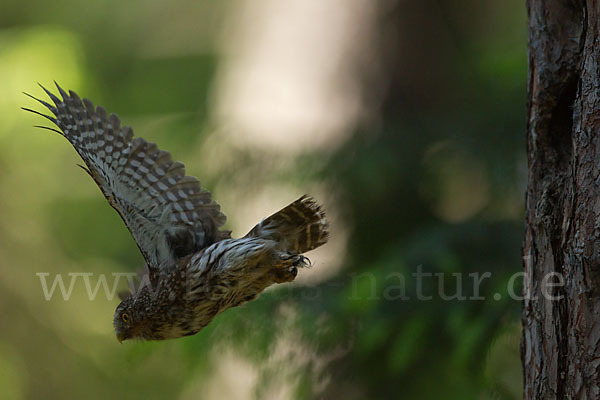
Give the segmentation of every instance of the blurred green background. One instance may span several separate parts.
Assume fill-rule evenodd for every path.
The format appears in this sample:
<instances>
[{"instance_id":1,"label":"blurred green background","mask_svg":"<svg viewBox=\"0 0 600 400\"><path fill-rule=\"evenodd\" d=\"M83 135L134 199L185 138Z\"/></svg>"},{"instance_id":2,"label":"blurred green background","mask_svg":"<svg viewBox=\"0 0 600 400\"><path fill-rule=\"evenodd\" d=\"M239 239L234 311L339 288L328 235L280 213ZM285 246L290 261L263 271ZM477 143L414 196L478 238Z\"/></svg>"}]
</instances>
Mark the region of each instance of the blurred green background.
<instances>
[{"instance_id":1,"label":"blurred green background","mask_svg":"<svg viewBox=\"0 0 600 400\"><path fill-rule=\"evenodd\" d=\"M357 0L91 1L58 0L54 2L3 0L0 12L0 399L208 398L212 399L521 399L519 302L508 298L508 280L521 269L520 253L526 173L524 136L526 95L526 10L521 1L462 0L382 1ZM214 196L228 216L227 226L239 238L261 219L307 192L324 203L332 225L331 243L311 253L313 268L302 271L295 283L271 288L256 301L223 313L196 336L173 341L117 343L112 328L112 315L118 301L100 294L91 302L80 279L67 302L58 292L46 302L37 272L48 272L50 284L57 274L91 272L94 286L99 274L135 271L143 261L127 231L94 184L77 166L77 155L60 136L31 126L48 122L19 110L20 106L42 109L21 91L45 98L37 82L51 88L54 80L114 112L139 135L170 151ZM413 273L418 270L443 274L446 294L457 292L453 273L463 273L463 294L475 294L467 274L490 272L479 291L484 300L442 300L437 279L428 279L422 291L433 299L418 301ZM403 281L408 301L399 295Z\"/></svg>"}]
</instances>

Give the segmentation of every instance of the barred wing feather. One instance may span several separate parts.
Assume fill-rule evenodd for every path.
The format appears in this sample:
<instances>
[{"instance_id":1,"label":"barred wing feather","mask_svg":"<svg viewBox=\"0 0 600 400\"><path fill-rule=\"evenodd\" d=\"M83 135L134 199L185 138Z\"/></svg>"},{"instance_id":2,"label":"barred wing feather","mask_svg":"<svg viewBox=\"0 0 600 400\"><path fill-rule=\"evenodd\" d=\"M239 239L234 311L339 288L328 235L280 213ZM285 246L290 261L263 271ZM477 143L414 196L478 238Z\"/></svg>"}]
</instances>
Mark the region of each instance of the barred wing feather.
<instances>
[{"instance_id":1,"label":"barred wing feather","mask_svg":"<svg viewBox=\"0 0 600 400\"><path fill-rule=\"evenodd\" d=\"M97 184L112 207L118 212L135 240L151 271L172 263L175 259L195 252L219 240L229 237L229 231L218 231L226 220L218 204L211 199L210 193L202 188L196 178L185 175L184 164L172 160L169 153L158 149L156 145L134 136L131 127L122 126L118 117L114 114L107 115L105 109L99 106L95 108L89 99L81 99L72 91L66 92L57 85L62 100L42 87L55 104L53 105L29 95L47 107L54 116L45 115L30 109L23 109L42 115L57 125L60 131L50 128L62 134L73 146L85 163L84 168Z\"/></svg>"}]
</instances>

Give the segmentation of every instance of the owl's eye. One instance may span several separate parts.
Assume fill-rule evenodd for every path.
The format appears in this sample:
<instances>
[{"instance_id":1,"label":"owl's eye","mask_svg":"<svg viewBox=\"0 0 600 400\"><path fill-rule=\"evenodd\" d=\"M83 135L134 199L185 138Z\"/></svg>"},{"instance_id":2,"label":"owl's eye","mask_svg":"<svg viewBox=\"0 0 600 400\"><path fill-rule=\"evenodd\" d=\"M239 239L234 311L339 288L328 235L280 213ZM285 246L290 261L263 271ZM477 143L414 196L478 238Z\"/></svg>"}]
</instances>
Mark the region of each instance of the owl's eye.
<instances>
[{"instance_id":1,"label":"owl's eye","mask_svg":"<svg viewBox=\"0 0 600 400\"><path fill-rule=\"evenodd\" d=\"M127 323L129 320L129 315L126 313L124 313L121 315L123 322Z\"/></svg>"}]
</instances>

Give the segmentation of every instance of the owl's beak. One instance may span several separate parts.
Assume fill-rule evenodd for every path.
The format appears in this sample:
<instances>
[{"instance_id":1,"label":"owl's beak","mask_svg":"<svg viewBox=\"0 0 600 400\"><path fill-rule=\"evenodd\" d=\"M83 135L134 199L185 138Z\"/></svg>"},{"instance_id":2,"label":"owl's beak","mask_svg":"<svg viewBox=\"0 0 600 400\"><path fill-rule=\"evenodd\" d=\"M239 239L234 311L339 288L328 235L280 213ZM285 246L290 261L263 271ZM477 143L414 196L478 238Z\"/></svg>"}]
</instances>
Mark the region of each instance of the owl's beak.
<instances>
[{"instance_id":1,"label":"owl's beak","mask_svg":"<svg viewBox=\"0 0 600 400\"><path fill-rule=\"evenodd\" d=\"M116 337L120 344L121 343L128 338L123 334L121 333L117 333L116 336Z\"/></svg>"}]
</instances>

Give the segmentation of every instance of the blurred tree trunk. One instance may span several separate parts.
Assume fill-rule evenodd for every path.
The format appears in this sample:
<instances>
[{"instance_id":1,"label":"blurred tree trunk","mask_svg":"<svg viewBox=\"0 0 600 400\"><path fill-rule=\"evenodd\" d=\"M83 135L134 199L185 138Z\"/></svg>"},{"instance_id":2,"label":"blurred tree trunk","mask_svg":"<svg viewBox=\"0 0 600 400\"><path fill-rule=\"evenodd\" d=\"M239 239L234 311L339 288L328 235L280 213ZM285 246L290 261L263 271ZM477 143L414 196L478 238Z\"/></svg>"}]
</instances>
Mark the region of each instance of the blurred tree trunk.
<instances>
[{"instance_id":1,"label":"blurred tree trunk","mask_svg":"<svg viewBox=\"0 0 600 400\"><path fill-rule=\"evenodd\" d=\"M600 399L600 67L600 0L528 0L529 28L528 124L527 141L529 176L527 195L526 233L523 252L526 276L524 285L525 297L522 315L523 331L521 350L524 371L525 399ZM553 301L549 296L561 296Z\"/></svg>"}]
</instances>

